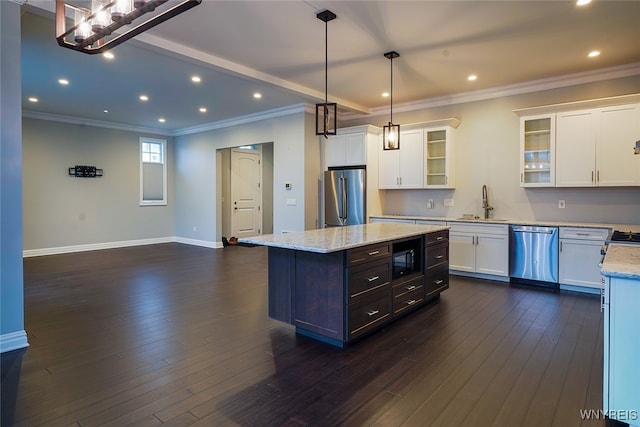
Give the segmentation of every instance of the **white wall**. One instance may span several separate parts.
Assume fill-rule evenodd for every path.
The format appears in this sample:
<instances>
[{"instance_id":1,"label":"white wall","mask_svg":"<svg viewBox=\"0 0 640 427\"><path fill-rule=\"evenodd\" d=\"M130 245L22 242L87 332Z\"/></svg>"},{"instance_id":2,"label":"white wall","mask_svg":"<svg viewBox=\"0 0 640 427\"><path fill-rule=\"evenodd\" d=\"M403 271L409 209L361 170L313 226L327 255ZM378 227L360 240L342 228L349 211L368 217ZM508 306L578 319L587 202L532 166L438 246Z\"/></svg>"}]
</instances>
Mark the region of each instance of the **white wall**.
<instances>
[{"instance_id":1,"label":"white wall","mask_svg":"<svg viewBox=\"0 0 640 427\"><path fill-rule=\"evenodd\" d=\"M28 346L27 337L24 327L24 306L22 248L23 241L22 230L23 222L22 218L21 123L20 15L20 5L12 2L0 1L0 155L0 182L1 186L0 197L0 352L10 351Z\"/></svg>"},{"instance_id":2,"label":"white wall","mask_svg":"<svg viewBox=\"0 0 640 427\"><path fill-rule=\"evenodd\" d=\"M546 91L402 113L394 113L394 122L405 124L455 117L462 121L456 132L456 190L384 190L386 214L404 214L457 217L464 213L482 215L481 202L481 189L483 184L488 185L491 205L495 208L493 213L496 218L535 220L551 220L640 224L640 188L550 188L524 189L519 187L519 118L512 110L523 108L635 93L640 92L640 76ZM342 122L342 127L368 123L381 126L389 119L386 115ZM444 198L453 198L455 205L451 207L443 207ZM436 203L435 209L427 209L427 199L433 199ZM558 209L558 202L561 198L566 201L566 209Z\"/></svg>"},{"instance_id":3,"label":"white wall","mask_svg":"<svg viewBox=\"0 0 640 427\"><path fill-rule=\"evenodd\" d=\"M172 182L173 145L170 137L161 137L117 130L25 118L23 122L23 167L24 197L23 210L25 250L60 248L91 244L162 238L173 238L173 214L174 194ZM167 140L168 206L139 206L139 139L142 135ZM105 175L100 178L76 178L68 175L68 168L76 165L91 165L103 169Z\"/></svg>"},{"instance_id":4,"label":"white wall","mask_svg":"<svg viewBox=\"0 0 640 427\"><path fill-rule=\"evenodd\" d=\"M177 237L217 243L222 236L216 224L221 221L218 217L216 202L218 198L215 182L216 172L216 149L273 142L273 233L280 233L286 230L304 230L306 221L317 222L317 212L309 212L304 198L309 197L317 200L317 194L309 194L305 183L309 180L305 175L305 157L310 154L306 144L305 113L301 112L289 115L231 127L176 137L175 144L176 165L175 176L176 197L175 232ZM296 206L287 205L287 199L295 200ZM292 190L285 190L285 183L292 183ZM318 180L313 170L311 179ZM198 231L193 231L194 225Z\"/></svg>"}]
</instances>

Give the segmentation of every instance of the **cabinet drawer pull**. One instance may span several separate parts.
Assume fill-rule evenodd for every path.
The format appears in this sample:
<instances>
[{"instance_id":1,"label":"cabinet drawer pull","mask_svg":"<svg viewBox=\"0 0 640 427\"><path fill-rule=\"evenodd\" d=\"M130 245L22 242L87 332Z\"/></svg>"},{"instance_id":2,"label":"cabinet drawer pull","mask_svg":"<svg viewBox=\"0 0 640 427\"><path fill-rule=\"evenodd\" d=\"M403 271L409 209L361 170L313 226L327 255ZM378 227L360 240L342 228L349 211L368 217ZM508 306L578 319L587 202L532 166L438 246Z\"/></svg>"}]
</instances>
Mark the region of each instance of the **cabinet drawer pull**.
<instances>
[{"instance_id":1,"label":"cabinet drawer pull","mask_svg":"<svg viewBox=\"0 0 640 427\"><path fill-rule=\"evenodd\" d=\"M435 259L440 259L444 258L444 255L438 255L440 256L436 256Z\"/></svg>"},{"instance_id":2,"label":"cabinet drawer pull","mask_svg":"<svg viewBox=\"0 0 640 427\"><path fill-rule=\"evenodd\" d=\"M371 256L379 254L380 252L379 250L375 250L377 251L368 252L368 255Z\"/></svg>"},{"instance_id":3,"label":"cabinet drawer pull","mask_svg":"<svg viewBox=\"0 0 640 427\"><path fill-rule=\"evenodd\" d=\"M439 236L435 239L438 240L444 240L444 237L443 236Z\"/></svg>"},{"instance_id":4,"label":"cabinet drawer pull","mask_svg":"<svg viewBox=\"0 0 640 427\"><path fill-rule=\"evenodd\" d=\"M414 299L410 300L405 303L408 305L412 305L416 303L417 301Z\"/></svg>"},{"instance_id":5,"label":"cabinet drawer pull","mask_svg":"<svg viewBox=\"0 0 640 427\"><path fill-rule=\"evenodd\" d=\"M578 232L577 231L576 235L581 236L588 236L592 235L590 233Z\"/></svg>"},{"instance_id":6,"label":"cabinet drawer pull","mask_svg":"<svg viewBox=\"0 0 640 427\"><path fill-rule=\"evenodd\" d=\"M441 283L445 282L442 280L437 280L433 282L437 285L443 284Z\"/></svg>"},{"instance_id":7,"label":"cabinet drawer pull","mask_svg":"<svg viewBox=\"0 0 640 427\"><path fill-rule=\"evenodd\" d=\"M374 276L367 279L370 282L372 282L379 279L381 277L379 276Z\"/></svg>"},{"instance_id":8,"label":"cabinet drawer pull","mask_svg":"<svg viewBox=\"0 0 640 427\"><path fill-rule=\"evenodd\" d=\"M371 310L366 313L370 316L372 316L377 314L380 312L377 310Z\"/></svg>"}]
</instances>

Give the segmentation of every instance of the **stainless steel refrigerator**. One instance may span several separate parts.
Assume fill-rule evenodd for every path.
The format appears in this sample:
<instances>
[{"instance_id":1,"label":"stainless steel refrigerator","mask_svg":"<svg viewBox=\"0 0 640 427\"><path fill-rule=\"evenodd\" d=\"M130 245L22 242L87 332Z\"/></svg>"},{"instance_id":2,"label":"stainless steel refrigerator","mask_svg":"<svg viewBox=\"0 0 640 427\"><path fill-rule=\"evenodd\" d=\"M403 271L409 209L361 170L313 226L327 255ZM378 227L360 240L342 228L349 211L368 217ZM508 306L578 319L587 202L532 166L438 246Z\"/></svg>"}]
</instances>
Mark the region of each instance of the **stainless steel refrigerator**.
<instances>
[{"instance_id":1,"label":"stainless steel refrigerator","mask_svg":"<svg viewBox=\"0 0 640 427\"><path fill-rule=\"evenodd\" d=\"M335 169L329 170L324 173L324 181L325 197L324 201L325 213L325 227L341 226L363 224L366 222L366 171L362 168L356 168L352 169Z\"/></svg>"}]
</instances>

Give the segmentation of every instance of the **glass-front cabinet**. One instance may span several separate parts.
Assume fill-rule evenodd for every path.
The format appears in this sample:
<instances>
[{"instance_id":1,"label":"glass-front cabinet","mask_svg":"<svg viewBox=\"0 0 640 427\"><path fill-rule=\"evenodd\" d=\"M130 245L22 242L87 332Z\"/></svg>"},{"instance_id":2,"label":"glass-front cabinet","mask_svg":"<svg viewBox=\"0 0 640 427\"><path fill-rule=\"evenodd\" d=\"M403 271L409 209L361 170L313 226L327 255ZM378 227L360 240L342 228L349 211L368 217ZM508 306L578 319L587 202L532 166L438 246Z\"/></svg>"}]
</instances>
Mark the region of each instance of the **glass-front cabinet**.
<instances>
[{"instance_id":1,"label":"glass-front cabinet","mask_svg":"<svg viewBox=\"0 0 640 427\"><path fill-rule=\"evenodd\" d=\"M520 117L520 145L521 149L520 166L520 187L555 187L555 114L547 114L549 115Z\"/></svg>"},{"instance_id":2,"label":"glass-front cabinet","mask_svg":"<svg viewBox=\"0 0 640 427\"><path fill-rule=\"evenodd\" d=\"M455 188L455 177L453 165L454 145L452 127L447 126L439 128L429 128L425 129L425 169L424 184L425 188Z\"/></svg>"}]
</instances>

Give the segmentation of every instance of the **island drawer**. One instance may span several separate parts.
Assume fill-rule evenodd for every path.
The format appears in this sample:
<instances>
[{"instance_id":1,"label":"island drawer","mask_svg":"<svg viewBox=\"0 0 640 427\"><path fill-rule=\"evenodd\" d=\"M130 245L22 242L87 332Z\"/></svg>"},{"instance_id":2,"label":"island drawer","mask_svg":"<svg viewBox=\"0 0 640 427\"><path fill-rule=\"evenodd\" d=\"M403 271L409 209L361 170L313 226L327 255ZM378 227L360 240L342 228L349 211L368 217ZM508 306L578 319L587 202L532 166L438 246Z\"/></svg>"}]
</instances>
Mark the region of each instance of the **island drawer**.
<instances>
[{"instance_id":1,"label":"island drawer","mask_svg":"<svg viewBox=\"0 0 640 427\"><path fill-rule=\"evenodd\" d=\"M423 288L424 276L420 275L420 277L398 284L393 284L392 292L394 300L397 298L400 298L405 295L416 291L417 290L421 291Z\"/></svg>"},{"instance_id":2,"label":"island drawer","mask_svg":"<svg viewBox=\"0 0 640 427\"><path fill-rule=\"evenodd\" d=\"M449 230L443 230L441 231L426 234L426 238L425 243L427 245L442 243L449 240Z\"/></svg>"},{"instance_id":3,"label":"island drawer","mask_svg":"<svg viewBox=\"0 0 640 427\"><path fill-rule=\"evenodd\" d=\"M388 257L391 255L391 243L371 245L359 248L352 249L347 251L347 266L349 267L361 264L367 262Z\"/></svg>"},{"instance_id":4,"label":"island drawer","mask_svg":"<svg viewBox=\"0 0 640 427\"><path fill-rule=\"evenodd\" d=\"M371 297L354 304L349 305L348 312L348 338L352 339L374 329L379 325L383 323L391 317L391 300L388 287L387 289L377 291Z\"/></svg>"},{"instance_id":5,"label":"island drawer","mask_svg":"<svg viewBox=\"0 0 640 427\"><path fill-rule=\"evenodd\" d=\"M380 288L390 283L390 278L391 262L387 260L386 262L374 262L361 265L348 269L348 293L350 301L356 299L363 297L375 290Z\"/></svg>"},{"instance_id":6,"label":"island drawer","mask_svg":"<svg viewBox=\"0 0 640 427\"><path fill-rule=\"evenodd\" d=\"M423 279L421 276L419 279L413 280L393 287L393 307L394 315L397 315L411 309L419 306L424 300L424 294Z\"/></svg>"},{"instance_id":7,"label":"island drawer","mask_svg":"<svg viewBox=\"0 0 640 427\"><path fill-rule=\"evenodd\" d=\"M425 261L427 270L443 263L448 262L449 258L449 246L446 244L440 244L427 247L426 250Z\"/></svg>"},{"instance_id":8,"label":"island drawer","mask_svg":"<svg viewBox=\"0 0 640 427\"><path fill-rule=\"evenodd\" d=\"M449 288L449 275L448 264L430 271L425 275L424 284L425 294L425 298L432 294L441 292L443 290Z\"/></svg>"}]
</instances>

